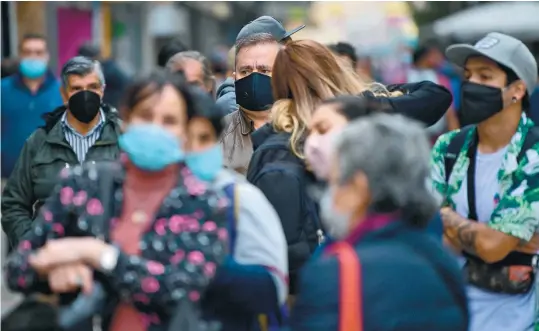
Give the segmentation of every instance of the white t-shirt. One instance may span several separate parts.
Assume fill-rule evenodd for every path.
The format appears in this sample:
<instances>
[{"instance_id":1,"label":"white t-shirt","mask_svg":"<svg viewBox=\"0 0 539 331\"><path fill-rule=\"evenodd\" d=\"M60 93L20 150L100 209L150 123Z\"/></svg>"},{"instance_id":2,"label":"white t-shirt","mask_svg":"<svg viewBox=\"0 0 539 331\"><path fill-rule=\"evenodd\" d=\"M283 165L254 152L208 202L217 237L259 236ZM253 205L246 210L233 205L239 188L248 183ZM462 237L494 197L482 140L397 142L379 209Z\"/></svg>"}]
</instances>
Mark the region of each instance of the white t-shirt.
<instances>
[{"instance_id":1,"label":"white t-shirt","mask_svg":"<svg viewBox=\"0 0 539 331\"><path fill-rule=\"evenodd\" d=\"M494 293L469 285L467 291L471 320L469 331L533 331L535 315L536 293L533 288L529 293L520 295L513 295ZM507 147L491 154L477 153L476 161L475 184L476 209L479 222L489 222L495 207L495 196L501 192L497 177L498 172L501 167ZM467 178L465 177L459 191L454 198L457 213L467 218L469 211L467 197ZM459 261L464 265L465 259L460 256Z\"/></svg>"}]
</instances>

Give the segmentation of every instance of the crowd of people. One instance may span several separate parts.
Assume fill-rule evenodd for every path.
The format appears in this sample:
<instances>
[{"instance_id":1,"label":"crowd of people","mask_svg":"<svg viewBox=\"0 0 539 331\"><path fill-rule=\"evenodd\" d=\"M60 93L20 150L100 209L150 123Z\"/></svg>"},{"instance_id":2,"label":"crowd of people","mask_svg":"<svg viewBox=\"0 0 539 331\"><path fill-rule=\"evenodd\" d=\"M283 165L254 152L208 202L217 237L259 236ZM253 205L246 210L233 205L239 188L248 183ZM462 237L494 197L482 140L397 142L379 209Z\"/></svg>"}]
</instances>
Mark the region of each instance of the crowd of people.
<instances>
[{"instance_id":1,"label":"crowd of people","mask_svg":"<svg viewBox=\"0 0 539 331\"><path fill-rule=\"evenodd\" d=\"M111 64L107 72L97 49L87 44L63 66L58 81L49 69L46 38L38 35L26 35L20 43L20 68L2 81L2 174L9 177L2 192L1 223L12 250L3 266L9 289L24 294L24 301L2 319L2 327L9 331L66 330L156 331L177 330L200 331L361 331L539 331L539 130L528 114L539 74L535 57L518 38L491 32L474 45L456 44L446 50L447 61L464 72L464 78L453 81L425 70L435 57L429 48L418 49L406 84L385 85L377 81L345 42L327 46L312 40L293 40L293 34L305 26L288 31L272 17L262 16L243 27L227 57L228 67L215 68L211 59L175 40L159 51L158 68L131 81ZM458 103L452 96L458 88Z\"/></svg>"}]
</instances>

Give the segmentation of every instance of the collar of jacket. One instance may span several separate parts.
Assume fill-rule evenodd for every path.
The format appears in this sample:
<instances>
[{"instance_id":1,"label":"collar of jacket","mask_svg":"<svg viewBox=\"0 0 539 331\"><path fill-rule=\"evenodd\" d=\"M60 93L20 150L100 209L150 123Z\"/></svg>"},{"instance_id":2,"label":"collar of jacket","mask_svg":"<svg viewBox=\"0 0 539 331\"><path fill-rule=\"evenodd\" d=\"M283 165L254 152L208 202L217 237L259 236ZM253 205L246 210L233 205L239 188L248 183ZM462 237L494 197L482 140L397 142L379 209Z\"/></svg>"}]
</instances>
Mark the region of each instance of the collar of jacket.
<instances>
[{"instance_id":1,"label":"collar of jacket","mask_svg":"<svg viewBox=\"0 0 539 331\"><path fill-rule=\"evenodd\" d=\"M238 111L239 115L238 118L239 118L241 134L245 136L250 134L255 131L254 126L254 122L250 119L248 117L242 109L240 106Z\"/></svg>"},{"instance_id":2,"label":"collar of jacket","mask_svg":"<svg viewBox=\"0 0 539 331\"><path fill-rule=\"evenodd\" d=\"M118 112L114 107L103 104L101 107L105 115L105 120L100 137L96 143L96 145L105 145L116 144L120 133L120 128L121 122L118 117ZM46 141L50 143L65 144L65 135L62 126L61 119L67 108L65 106L61 106L52 112L44 114L43 118L47 122L43 128L47 133Z\"/></svg>"},{"instance_id":3,"label":"collar of jacket","mask_svg":"<svg viewBox=\"0 0 539 331\"><path fill-rule=\"evenodd\" d=\"M345 240L352 245L353 245L366 235L371 232L384 228L389 225L393 223L398 222L401 218L400 212L395 212L393 213L376 213L370 214L362 221L356 227L349 235Z\"/></svg>"}]
</instances>

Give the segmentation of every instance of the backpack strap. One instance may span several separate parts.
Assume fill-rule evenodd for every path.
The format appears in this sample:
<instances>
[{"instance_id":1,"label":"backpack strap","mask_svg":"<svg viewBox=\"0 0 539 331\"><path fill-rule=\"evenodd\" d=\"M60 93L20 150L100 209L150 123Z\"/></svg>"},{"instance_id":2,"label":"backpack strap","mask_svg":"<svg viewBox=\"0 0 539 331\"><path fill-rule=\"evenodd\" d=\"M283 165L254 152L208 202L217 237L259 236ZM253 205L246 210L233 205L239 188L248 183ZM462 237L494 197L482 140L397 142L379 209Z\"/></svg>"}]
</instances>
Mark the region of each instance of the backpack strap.
<instances>
[{"instance_id":1,"label":"backpack strap","mask_svg":"<svg viewBox=\"0 0 539 331\"><path fill-rule=\"evenodd\" d=\"M447 184L450 176L461 150L464 145L467 136L469 132L475 128L475 126L466 126L457 133L451 140L444 156L445 180Z\"/></svg>"},{"instance_id":2,"label":"backpack strap","mask_svg":"<svg viewBox=\"0 0 539 331\"><path fill-rule=\"evenodd\" d=\"M224 187L224 191L229 200L233 203L231 205L227 210L227 216L228 230L230 238L230 254L233 255L234 253L235 243L237 235L237 225L239 217L239 200L236 183L233 182Z\"/></svg>"},{"instance_id":3,"label":"backpack strap","mask_svg":"<svg viewBox=\"0 0 539 331\"><path fill-rule=\"evenodd\" d=\"M517 162L520 163L520 162L523 158L528 150L532 149L535 144L539 141L539 127L535 126L529 129L517 158Z\"/></svg>"},{"instance_id":4,"label":"backpack strap","mask_svg":"<svg viewBox=\"0 0 539 331\"><path fill-rule=\"evenodd\" d=\"M337 242L330 247L328 253L337 256L339 267L339 331L362 331L363 329L362 282L361 271L361 265L358 257L353 247L346 242Z\"/></svg>"},{"instance_id":5,"label":"backpack strap","mask_svg":"<svg viewBox=\"0 0 539 331\"><path fill-rule=\"evenodd\" d=\"M306 182L305 175L306 169L300 165L291 162L283 161L277 161L271 163L265 164L259 172L254 175L254 177L249 181L255 185L262 177L264 175L271 172L280 172L288 175L297 178L301 186L305 187L307 183ZM325 240L325 236L316 203L305 193L304 196L303 207L309 215L315 229L318 245L321 245Z\"/></svg>"}]
</instances>

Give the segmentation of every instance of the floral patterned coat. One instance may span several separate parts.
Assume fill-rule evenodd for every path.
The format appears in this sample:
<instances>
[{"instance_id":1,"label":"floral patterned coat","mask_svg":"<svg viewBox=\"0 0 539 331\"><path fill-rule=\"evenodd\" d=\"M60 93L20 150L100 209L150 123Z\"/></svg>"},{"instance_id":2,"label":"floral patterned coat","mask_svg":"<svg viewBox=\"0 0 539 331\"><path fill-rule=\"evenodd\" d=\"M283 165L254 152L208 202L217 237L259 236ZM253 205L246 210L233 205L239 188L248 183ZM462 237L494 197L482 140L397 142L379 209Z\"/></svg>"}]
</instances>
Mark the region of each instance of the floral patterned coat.
<instances>
[{"instance_id":1,"label":"floral patterned coat","mask_svg":"<svg viewBox=\"0 0 539 331\"><path fill-rule=\"evenodd\" d=\"M517 131L511 140L498 173L499 195L493 198L498 202L487 225L496 230L521 239L526 242L530 240L536 232L539 232L539 143L535 144L531 149L527 150L520 163L517 163L517 158L529 129L535 125L523 112ZM454 196L459 190L466 176L469 163L467 152L475 130L470 131L458 156L447 184L445 178L444 160L450 141L460 130L455 130L441 136L434 145L431 155L431 178L435 190L443 196L445 203L455 209Z\"/></svg>"},{"instance_id":2,"label":"floral patterned coat","mask_svg":"<svg viewBox=\"0 0 539 331\"><path fill-rule=\"evenodd\" d=\"M142 236L139 243L140 255L134 257L121 252L115 270L111 273L103 276L109 288L115 289L119 298L133 304L140 313L149 330L166 330L167 323L177 304L182 300L198 301L208 284L213 278L217 268L227 254L228 236L224 211L229 202L223 193L210 190L193 176L186 166L182 166L177 184L164 200L152 224ZM47 239L75 236L89 236L102 237L104 231L97 225L104 210L99 192L103 192L99 185L102 172L112 170L93 164L63 170L61 184L56 187L52 195L41 209L31 232L26 234L16 250L9 258L5 266L8 286L14 291L26 293L50 291L46 281L41 280L28 263L28 256L46 243ZM122 213L124 165L114 164L116 170L111 185L113 201L113 218L109 221L112 229Z\"/></svg>"}]
</instances>

